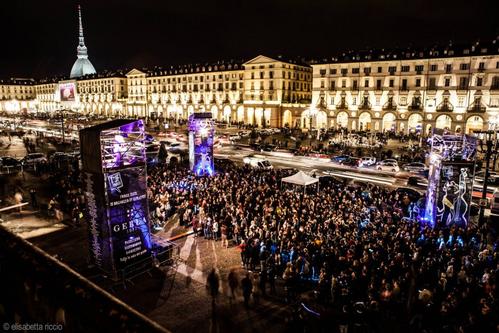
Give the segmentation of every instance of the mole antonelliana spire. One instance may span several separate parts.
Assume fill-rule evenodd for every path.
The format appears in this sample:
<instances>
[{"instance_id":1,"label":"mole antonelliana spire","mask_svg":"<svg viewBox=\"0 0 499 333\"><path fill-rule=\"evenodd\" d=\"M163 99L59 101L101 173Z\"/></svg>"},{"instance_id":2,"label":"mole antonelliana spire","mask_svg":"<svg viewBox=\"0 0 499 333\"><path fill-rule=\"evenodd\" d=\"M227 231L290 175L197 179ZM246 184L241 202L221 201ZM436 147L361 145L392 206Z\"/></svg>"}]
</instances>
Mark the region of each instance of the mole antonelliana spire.
<instances>
[{"instance_id":1,"label":"mole antonelliana spire","mask_svg":"<svg viewBox=\"0 0 499 333\"><path fill-rule=\"evenodd\" d=\"M81 8L78 4L79 28L79 43L77 47L77 59L74 64L71 70L70 78L77 78L89 74L94 74L96 73L95 69L92 64L88 58L87 48L85 45L83 31L82 19L81 12Z\"/></svg>"}]
</instances>

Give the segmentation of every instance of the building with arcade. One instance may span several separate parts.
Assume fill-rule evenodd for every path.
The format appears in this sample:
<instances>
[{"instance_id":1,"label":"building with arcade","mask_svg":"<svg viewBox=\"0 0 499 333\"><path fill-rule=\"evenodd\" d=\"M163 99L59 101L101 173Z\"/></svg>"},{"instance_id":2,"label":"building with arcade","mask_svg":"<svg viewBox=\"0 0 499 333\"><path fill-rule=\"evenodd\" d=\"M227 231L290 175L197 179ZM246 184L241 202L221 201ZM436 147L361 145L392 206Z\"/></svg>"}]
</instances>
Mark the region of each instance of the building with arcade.
<instances>
[{"instance_id":1,"label":"building with arcade","mask_svg":"<svg viewBox=\"0 0 499 333\"><path fill-rule=\"evenodd\" d=\"M108 71L85 75L75 78L62 78L46 79L38 81L32 80L27 87L33 91L30 95L22 95L22 100L30 100L30 106L20 105L16 95L6 95L16 107L6 108L0 107L0 111L8 111L55 112L61 109L70 109L83 115L92 115L108 117L141 117L159 121L168 119L185 120L194 112L211 112L215 121L238 122L263 127L300 126L297 122L292 121L291 112L299 114L310 106L312 86L312 70L310 66L294 60L285 60L280 57L273 58L261 55L247 61L219 61L215 63L194 64L181 66L159 67L152 69L139 69Z\"/></svg>"},{"instance_id":2,"label":"building with arcade","mask_svg":"<svg viewBox=\"0 0 499 333\"><path fill-rule=\"evenodd\" d=\"M313 94L311 107L302 115L302 126L336 128L341 127L351 130L413 132L427 132L432 128L450 129L457 132L464 131L468 133L474 129L484 129L499 124L499 39L486 43L476 43L470 46L458 47L451 45L441 48L431 48L419 51L414 50L351 52L313 63Z\"/></svg>"}]
</instances>

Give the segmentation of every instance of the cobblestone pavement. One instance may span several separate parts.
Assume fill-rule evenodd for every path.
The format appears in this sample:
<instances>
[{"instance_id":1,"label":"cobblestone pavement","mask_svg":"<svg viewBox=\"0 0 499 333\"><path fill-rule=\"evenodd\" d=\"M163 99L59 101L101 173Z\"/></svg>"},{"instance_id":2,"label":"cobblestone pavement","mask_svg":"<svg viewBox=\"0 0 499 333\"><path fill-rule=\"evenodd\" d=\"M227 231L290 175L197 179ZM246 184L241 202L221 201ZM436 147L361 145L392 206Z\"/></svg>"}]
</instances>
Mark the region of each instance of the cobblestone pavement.
<instances>
[{"instance_id":1,"label":"cobblestone pavement","mask_svg":"<svg viewBox=\"0 0 499 333\"><path fill-rule=\"evenodd\" d=\"M277 296L251 298L250 309L245 309L240 289L235 300L230 300L227 279L228 272L234 268L241 280L246 272L241 266L240 253L236 247L232 245L227 249L223 248L220 241L207 240L201 237L187 236L174 241L180 248L180 259L178 266L152 271L135 278L125 286L113 283L104 277L94 268L88 266L87 232L85 227L60 226L57 230L55 225L43 225L48 221L36 220L36 215L24 216L16 218L11 214L10 226L19 225L44 228L53 228L50 233L33 234L28 240L72 267L77 271L149 317L173 332L259 332L263 331L278 332L290 331L285 319L289 317L289 306L282 301L283 287L277 283ZM206 288L206 277L212 267L216 267L221 279L220 295L217 300L215 312L212 312L211 301ZM182 227L174 226L174 233L181 233Z\"/></svg>"},{"instance_id":2,"label":"cobblestone pavement","mask_svg":"<svg viewBox=\"0 0 499 333\"><path fill-rule=\"evenodd\" d=\"M258 301L254 298L249 310L244 308L242 296L239 290L235 300L229 299L230 292L227 283L227 276L231 269L235 269L241 280L246 271L241 267L239 251L234 247L226 249L222 247L220 241L216 242L191 235L177 242L181 249L180 256L182 260L174 277L171 276L165 280L156 308L148 312L148 316L175 332L234 332L257 332L264 331L278 332L285 331L285 325L284 318L287 314L287 307L275 298L264 298L260 297ZM220 295L218 299L214 316L212 316L211 301L206 289L206 277L212 267L216 267L221 280Z\"/></svg>"}]
</instances>

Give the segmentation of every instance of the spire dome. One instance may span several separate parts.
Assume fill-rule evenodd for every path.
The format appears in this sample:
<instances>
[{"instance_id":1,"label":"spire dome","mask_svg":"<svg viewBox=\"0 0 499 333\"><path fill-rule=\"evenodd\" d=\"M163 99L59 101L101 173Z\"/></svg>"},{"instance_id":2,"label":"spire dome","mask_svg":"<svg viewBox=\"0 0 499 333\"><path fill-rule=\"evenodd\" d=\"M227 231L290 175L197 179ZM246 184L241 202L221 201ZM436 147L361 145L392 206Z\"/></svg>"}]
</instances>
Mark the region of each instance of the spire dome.
<instances>
[{"instance_id":1,"label":"spire dome","mask_svg":"<svg viewBox=\"0 0 499 333\"><path fill-rule=\"evenodd\" d=\"M70 78L75 78L83 76L89 74L94 74L96 73L95 69L92 64L88 58L87 48L84 41L83 26L82 21L81 8L79 4L78 6L79 31L79 42L77 48L77 59L74 64L71 70Z\"/></svg>"}]
</instances>

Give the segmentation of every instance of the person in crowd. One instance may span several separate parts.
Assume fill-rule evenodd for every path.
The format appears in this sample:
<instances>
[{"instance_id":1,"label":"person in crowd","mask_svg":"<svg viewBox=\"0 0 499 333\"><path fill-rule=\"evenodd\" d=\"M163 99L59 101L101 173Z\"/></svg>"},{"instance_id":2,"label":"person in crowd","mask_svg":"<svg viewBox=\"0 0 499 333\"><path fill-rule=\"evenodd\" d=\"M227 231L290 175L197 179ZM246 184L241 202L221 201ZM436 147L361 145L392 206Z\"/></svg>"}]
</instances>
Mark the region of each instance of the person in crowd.
<instances>
[{"instance_id":1,"label":"person in crowd","mask_svg":"<svg viewBox=\"0 0 499 333\"><path fill-rule=\"evenodd\" d=\"M251 279L250 277L250 273L248 272L242 280L241 283L244 301L244 305L247 309L249 306L249 302L252 292L253 288L253 284Z\"/></svg>"},{"instance_id":2,"label":"person in crowd","mask_svg":"<svg viewBox=\"0 0 499 333\"><path fill-rule=\"evenodd\" d=\"M220 227L221 239L221 246L226 248L227 250L228 246L228 228L226 224L222 224L221 229Z\"/></svg>"},{"instance_id":3,"label":"person in crowd","mask_svg":"<svg viewBox=\"0 0 499 333\"><path fill-rule=\"evenodd\" d=\"M227 278L230 291L229 300L232 302L236 297L236 292L239 285L238 277L236 272L235 269L231 269L228 275L228 278Z\"/></svg>"},{"instance_id":4,"label":"person in crowd","mask_svg":"<svg viewBox=\"0 0 499 333\"><path fill-rule=\"evenodd\" d=\"M246 253L247 251L246 246L247 248L245 240L243 239L239 245L238 246L240 252L241 260L241 264L243 268L247 268L247 262Z\"/></svg>"},{"instance_id":5,"label":"person in crowd","mask_svg":"<svg viewBox=\"0 0 499 333\"><path fill-rule=\"evenodd\" d=\"M23 197L21 191L16 191L14 195L14 200L16 205L18 205L18 211L21 212L22 212L22 205Z\"/></svg>"},{"instance_id":6,"label":"person in crowd","mask_svg":"<svg viewBox=\"0 0 499 333\"><path fill-rule=\"evenodd\" d=\"M219 224L217 220L214 220L212 226L212 236L213 240L218 241Z\"/></svg>"},{"instance_id":7,"label":"person in crowd","mask_svg":"<svg viewBox=\"0 0 499 333\"><path fill-rule=\"evenodd\" d=\"M266 268L259 273L259 287L261 295L264 297L266 296L266 286L268 278L267 272Z\"/></svg>"},{"instance_id":8,"label":"person in crowd","mask_svg":"<svg viewBox=\"0 0 499 333\"><path fill-rule=\"evenodd\" d=\"M30 187L30 194L31 204L33 208L34 209L38 208L37 193L36 189L32 187L31 189Z\"/></svg>"},{"instance_id":9,"label":"person in crowd","mask_svg":"<svg viewBox=\"0 0 499 333\"><path fill-rule=\"evenodd\" d=\"M212 269L208 275L207 280L207 288L212 300L212 307L213 315L215 312L216 300L219 294L219 290L220 282L219 277L217 273L215 268L212 268Z\"/></svg>"}]
</instances>

